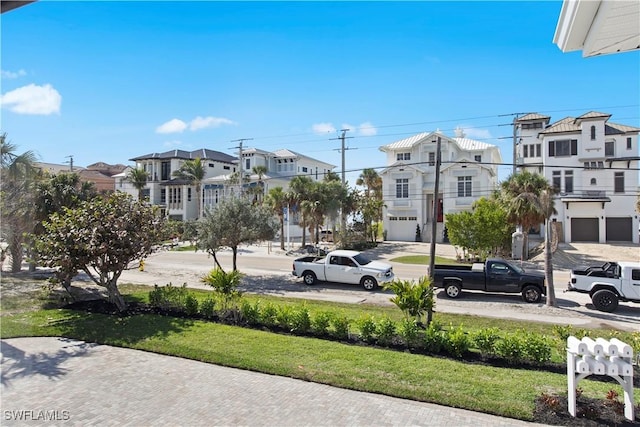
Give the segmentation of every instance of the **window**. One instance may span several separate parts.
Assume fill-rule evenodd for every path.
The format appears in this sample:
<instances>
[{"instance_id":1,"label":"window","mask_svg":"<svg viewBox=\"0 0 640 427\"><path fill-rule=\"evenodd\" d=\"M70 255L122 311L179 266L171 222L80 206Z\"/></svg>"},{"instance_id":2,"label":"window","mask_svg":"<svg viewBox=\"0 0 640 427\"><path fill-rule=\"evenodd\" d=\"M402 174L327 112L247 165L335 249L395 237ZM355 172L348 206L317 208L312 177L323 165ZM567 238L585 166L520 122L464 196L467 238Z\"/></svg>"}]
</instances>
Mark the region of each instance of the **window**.
<instances>
[{"instance_id":1,"label":"window","mask_svg":"<svg viewBox=\"0 0 640 427\"><path fill-rule=\"evenodd\" d=\"M565 192L568 193L573 193L573 171L565 171Z\"/></svg>"},{"instance_id":2,"label":"window","mask_svg":"<svg viewBox=\"0 0 640 427\"><path fill-rule=\"evenodd\" d=\"M624 172L615 172L614 175L614 192L617 193L624 193L624 189L625 185L624 180Z\"/></svg>"},{"instance_id":3,"label":"window","mask_svg":"<svg viewBox=\"0 0 640 427\"><path fill-rule=\"evenodd\" d=\"M626 140L626 146L627 150L631 150L632 148L632 139L631 137L627 137Z\"/></svg>"},{"instance_id":4,"label":"window","mask_svg":"<svg viewBox=\"0 0 640 427\"><path fill-rule=\"evenodd\" d=\"M552 174L552 186L559 192L561 188L561 171L553 171Z\"/></svg>"},{"instance_id":5,"label":"window","mask_svg":"<svg viewBox=\"0 0 640 427\"><path fill-rule=\"evenodd\" d=\"M524 123L521 125L522 129L541 129L542 127L542 122L536 122L534 123Z\"/></svg>"},{"instance_id":6,"label":"window","mask_svg":"<svg viewBox=\"0 0 640 427\"><path fill-rule=\"evenodd\" d=\"M615 152L615 141L609 141L605 142L605 155L606 157L610 157L614 156Z\"/></svg>"},{"instance_id":7,"label":"window","mask_svg":"<svg viewBox=\"0 0 640 427\"><path fill-rule=\"evenodd\" d=\"M565 157L575 155L577 155L577 140L557 140L555 141L549 141L549 157Z\"/></svg>"},{"instance_id":8,"label":"window","mask_svg":"<svg viewBox=\"0 0 640 427\"><path fill-rule=\"evenodd\" d=\"M223 166L223 169L226 170L230 170L230 166Z\"/></svg>"},{"instance_id":9,"label":"window","mask_svg":"<svg viewBox=\"0 0 640 427\"><path fill-rule=\"evenodd\" d=\"M250 170L251 168L251 164L250 159L246 158L248 159L245 159L245 168L246 170Z\"/></svg>"},{"instance_id":10,"label":"window","mask_svg":"<svg viewBox=\"0 0 640 427\"><path fill-rule=\"evenodd\" d=\"M189 188L187 190L187 201L191 201L192 195L192 190L193 189Z\"/></svg>"},{"instance_id":11,"label":"window","mask_svg":"<svg viewBox=\"0 0 640 427\"><path fill-rule=\"evenodd\" d=\"M482 162L482 156L480 155L475 155L474 158L475 161L478 162Z\"/></svg>"},{"instance_id":12,"label":"window","mask_svg":"<svg viewBox=\"0 0 640 427\"><path fill-rule=\"evenodd\" d=\"M396 198L407 198L409 197L408 190L408 178L405 178L401 179L397 179L396 182Z\"/></svg>"},{"instance_id":13,"label":"window","mask_svg":"<svg viewBox=\"0 0 640 427\"><path fill-rule=\"evenodd\" d=\"M536 157L541 157L541 144L539 143L537 144L535 144L536 150Z\"/></svg>"},{"instance_id":14,"label":"window","mask_svg":"<svg viewBox=\"0 0 640 427\"><path fill-rule=\"evenodd\" d=\"M597 183L596 178L591 178L590 183L592 185L597 185Z\"/></svg>"},{"instance_id":15,"label":"window","mask_svg":"<svg viewBox=\"0 0 640 427\"><path fill-rule=\"evenodd\" d=\"M166 161L162 161L164 162L161 162L161 180L169 180L170 178L170 162Z\"/></svg>"},{"instance_id":16,"label":"window","mask_svg":"<svg viewBox=\"0 0 640 427\"><path fill-rule=\"evenodd\" d=\"M161 203L166 203L166 189L162 188L160 192L160 199Z\"/></svg>"},{"instance_id":17,"label":"window","mask_svg":"<svg viewBox=\"0 0 640 427\"><path fill-rule=\"evenodd\" d=\"M428 158L429 166L434 166L435 164L435 152L431 152L429 153L428 154Z\"/></svg>"},{"instance_id":18,"label":"window","mask_svg":"<svg viewBox=\"0 0 640 427\"><path fill-rule=\"evenodd\" d=\"M591 140L595 140L596 138L596 127L592 125L590 129L590 134Z\"/></svg>"},{"instance_id":19,"label":"window","mask_svg":"<svg viewBox=\"0 0 640 427\"><path fill-rule=\"evenodd\" d=\"M215 167L215 164L214 163L210 163L209 162L208 167L213 168Z\"/></svg>"},{"instance_id":20,"label":"window","mask_svg":"<svg viewBox=\"0 0 640 427\"><path fill-rule=\"evenodd\" d=\"M524 145L523 148L523 156L524 158L528 158L529 157L529 153L528 149L529 147L528 145Z\"/></svg>"},{"instance_id":21,"label":"window","mask_svg":"<svg viewBox=\"0 0 640 427\"><path fill-rule=\"evenodd\" d=\"M633 281L637 281L640 280L640 269L632 269L631 276L631 277Z\"/></svg>"},{"instance_id":22,"label":"window","mask_svg":"<svg viewBox=\"0 0 640 427\"><path fill-rule=\"evenodd\" d=\"M466 176L464 177L458 177L458 197L471 197L472 195L472 177L470 176Z\"/></svg>"},{"instance_id":23,"label":"window","mask_svg":"<svg viewBox=\"0 0 640 427\"><path fill-rule=\"evenodd\" d=\"M397 161L407 160L411 160L411 153L397 153Z\"/></svg>"},{"instance_id":24,"label":"window","mask_svg":"<svg viewBox=\"0 0 640 427\"><path fill-rule=\"evenodd\" d=\"M303 173L307 173L308 172L308 168L307 167L303 167L301 168Z\"/></svg>"}]
</instances>

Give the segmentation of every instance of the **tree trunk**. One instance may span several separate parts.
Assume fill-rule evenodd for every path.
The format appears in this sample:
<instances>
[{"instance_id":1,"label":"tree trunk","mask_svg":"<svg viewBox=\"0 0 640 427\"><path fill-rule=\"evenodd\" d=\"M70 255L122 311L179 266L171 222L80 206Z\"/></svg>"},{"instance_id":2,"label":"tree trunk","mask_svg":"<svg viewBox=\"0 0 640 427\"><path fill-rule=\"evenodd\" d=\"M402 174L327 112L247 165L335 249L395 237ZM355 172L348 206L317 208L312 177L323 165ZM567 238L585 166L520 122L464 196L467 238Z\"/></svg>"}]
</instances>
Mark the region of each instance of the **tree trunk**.
<instances>
[{"instance_id":1,"label":"tree trunk","mask_svg":"<svg viewBox=\"0 0 640 427\"><path fill-rule=\"evenodd\" d=\"M115 277L114 279L107 281L106 286L108 294L108 298L109 302L115 304L119 312L123 312L127 310L127 305L123 297L120 293L116 281Z\"/></svg>"},{"instance_id":2,"label":"tree trunk","mask_svg":"<svg viewBox=\"0 0 640 427\"><path fill-rule=\"evenodd\" d=\"M547 219L545 222L545 242L544 246L545 260L545 280L547 284L547 306L557 306L556 302L553 278L552 251L551 253L551 240L552 234L550 225L550 221Z\"/></svg>"},{"instance_id":3,"label":"tree trunk","mask_svg":"<svg viewBox=\"0 0 640 427\"><path fill-rule=\"evenodd\" d=\"M232 259L233 271L237 271L237 246L233 246L235 247L232 247Z\"/></svg>"},{"instance_id":4,"label":"tree trunk","mask_svg":"<svg viewBox=\"0 0 640 427\"><path fill-rule=\"evenodd\" d=\"M11 272L16 273L21 271L23 254L21 242L15 240L17 239L12 239L9 250L11 255Z\"/></svg>"},{"instance_id":5,"label":"tree trunk","mask_svg":"<svg viewBox=\"0 0 640 427\"><path fill-rule=\"evenodd\" d=\"M303 216L302 227L302 247L304 247L306 243L306 227L307 225L305 220Z\"/></svg>"}]
</instances>

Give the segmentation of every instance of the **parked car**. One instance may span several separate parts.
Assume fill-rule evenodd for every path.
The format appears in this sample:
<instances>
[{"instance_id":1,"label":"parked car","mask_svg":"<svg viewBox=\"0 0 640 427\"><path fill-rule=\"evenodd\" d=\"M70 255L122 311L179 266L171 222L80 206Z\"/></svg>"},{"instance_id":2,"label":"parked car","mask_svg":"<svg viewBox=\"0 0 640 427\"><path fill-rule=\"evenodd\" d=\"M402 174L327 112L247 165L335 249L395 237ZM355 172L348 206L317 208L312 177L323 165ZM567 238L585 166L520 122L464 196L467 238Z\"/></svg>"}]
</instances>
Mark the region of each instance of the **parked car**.
<instances>
[{"instance_id":1,"label":"parked car","mask_svg":"<svg viewBox=\"0 0 640 427\"><path fill-rule=\"evenodd\" d=\"M628 262L609 262L599 266L571 270L568 290L584 293L588 293L596 309L606 312L612 312L616 310L620 301L640 303L640 263Z\"/></svg>"},{"instance_id":2,"label":"parked car","mask_svg":"<svg viewBox=\"0 0 640 427\"><path fill-rule=\"evenodd\" d=\"M332 242L334 241L333 236L333 234L331 230L321 230L320 233L320 241L323 242Z\"/></svg>"},{"instance_id":3,"label":"parked car","mask_svg":"<svg viewBox=\"0 0 640 427\"><path fill-rule=\"evenodd\" d=\"M471 265L434 265L434 287L444 289L446 294L449 298L459 298L463 289L507 293L521 293L523 300L529 303L536 303L540 301L542 296L546 294L545 278L543 273L526 271L522 268L503 259L488 259L483 263L475 263Z\"/></svg>"},{"instance_id":4,"label":"parked car","mask_svg":"<svg viewBox=\"0 0 640 427\"><path fill-rule=\"evenodd\" d=\"M360 284L365 290L375 290L380 284L392 281L394 277L392 266L384 262L371 260L360 252L347 250L330 251L325 257L308 256L296 259L293 264L292 275L302 277L305 284L312 285L319 281L325 281L352 284Z\"/></svg>"}]
</instances>

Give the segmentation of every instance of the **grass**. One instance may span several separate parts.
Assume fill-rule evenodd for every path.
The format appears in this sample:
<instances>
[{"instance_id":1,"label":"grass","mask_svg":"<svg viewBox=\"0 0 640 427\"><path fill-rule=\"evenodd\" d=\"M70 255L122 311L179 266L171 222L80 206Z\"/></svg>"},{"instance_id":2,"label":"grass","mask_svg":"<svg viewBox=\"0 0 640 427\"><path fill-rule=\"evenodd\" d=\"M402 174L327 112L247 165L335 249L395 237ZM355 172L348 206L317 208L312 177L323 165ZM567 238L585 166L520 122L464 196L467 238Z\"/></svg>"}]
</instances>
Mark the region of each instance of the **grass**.
<instances>
[{"instance_id":1,"label":"grass","mask_svg":"<svg viewBox=\"0 0 640 427\"><path fill-rule=\"evenodd\" d=\"M390 259L390 261L399 263L408 264L429 265L430 256L426 255L408 255L406 256L402 256ZM435 259L435 264L455 265L460 263L453 259L436 256Z\"/></svg>"},{"instance_id":2,"label":"grass","mask_svg":"<svg viewBox=\"0 0 640 427\"><path fill-rule=\"evenodd\" d=\"M536 397L543 393L566 393L566 375L540 371L500 368L377 348L360 346L312 338L292 336L195 320L152 315L124 316L110 316L59 309L38 308L29 310L30 304L20 305L6 300L4 294L1 302L21 308L2 312L0 337L5 338L24 336L61 336L98 343L149 351L233 367L312 381L340 387L435 403L531 421ZM248 299L283 304L305 304L311 312L333 310L355 319L366 313L379 317L386 316L400 319L398 308L367 305L338 304L322 301L304 301L265 296L245 295ZM527 327L552 334L552 325L436 313L436 319L442 323L463 324L478 328L483 323L506 331ZM580 385L585 395L602 399L610 389L619 386L598 381L583 380ZM149 287L125 285L120 287L130 300L146 300ZM200 299L208 295L207 291L193 291ZM640 393L635 393L636 403L640 401ZM9 296L10 301L25 295Z\"/></svg>"}]
</instances>

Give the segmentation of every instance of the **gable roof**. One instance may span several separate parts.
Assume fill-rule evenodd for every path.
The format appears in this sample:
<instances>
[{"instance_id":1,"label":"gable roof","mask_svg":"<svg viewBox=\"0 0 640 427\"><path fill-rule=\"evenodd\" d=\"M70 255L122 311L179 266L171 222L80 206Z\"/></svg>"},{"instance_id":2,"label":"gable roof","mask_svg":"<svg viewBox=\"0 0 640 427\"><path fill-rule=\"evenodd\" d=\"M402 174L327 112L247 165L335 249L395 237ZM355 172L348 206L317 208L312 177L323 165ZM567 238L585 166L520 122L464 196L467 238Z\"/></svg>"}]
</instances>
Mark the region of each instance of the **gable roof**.
<instances>
[{"instance_id":1,"label":"gable roof","mask_svg":"<svg viewBox=\"0 0 640 427\"><path fill-rule=\"evenodd\" d=\"M584 114L578 117L576 120L587 119L601 118L605 118L605 120L608 120L611 116L611 114L603 113L594 111L590 111L590 112Z\"/></svg>"},{"instance_id":2,"label":"gable roof","mask_svg":"<svg viewBox=\"0 0 640 427\"><path fill-rule=\"evenodd\" d=\"M221 152L202 148L194 151L178 150L173 150L161 153L153 153L133 158L129 160L131 161L159 159L182 159L189 160L198 158L222 162L225 163L233 163L237 161L237 158Z\"/></svg>"},{"instance_id":3,"label":"gable roof","mask_svg":"<svg viewBox=\"0 0 640 427\"><path fill-rule=\"evenodd\" d=\"M540 134L562 133L569 132L580 132L581 130L580 126L575 123L575 118L571 117L567 117L552 124L548 127L540 132Z\"/></svg>"},{"instance_id":4,"label":"gable roof","mask_svg":"<svg viewBox=\"0 0 640 427\"><path fill-rule=\"evenodd\" d=\"M441 134L438 132L424 132L419 134L397 141L379 148L379 150L384 152L393 151L401 149L409 149L425 141L432 142L432 138L439 137L443 139L443 142L450 141L458 145L459 148L464 151L480 151L496 147L495 145L490 144L468 138L460 137L451 138Z\"/></svg>"},{"instance_id":5,"label":"gable roof","mask_svg":"<svg viewBox=\"0 0 640 427\"><path fill-rule=\"evenodd\" d=\"M611 115L604 113L600 113L592 111L577 118L569 117L564 118L552 124L548 127L538 134L568 133L572 133L581 132L581 127L579 123L582 119L597 118L604 118L606 122ZM640 132L640 128L637 128L630 126L607 122L605 125L605 135L614 135L619 134Z\"/></svg>"},{"instance_id":6,"label":"gable roof","mask_svg":"<svg viewBox=\"0 0 640 427\"><path fill-rule=\"evenodd\" d=\"M424 132L401 140L380 147L379 149L384 152L389 151L393 151L398 149L402 149L411 148L426 139L430 135L434 132Z\"/></svg>"},{"instance_id":7,"label":"gable roof","mask_svg":"<svg viewBox=\"0 0 640 427\"><path fill-rule=\"evenodd\" d=\"M549 121L551 117L549 116L544 115L536 113L529 113L515 120L518 122L533 120L544 120L548 122Z\"/></svg>"}]
</instances>

